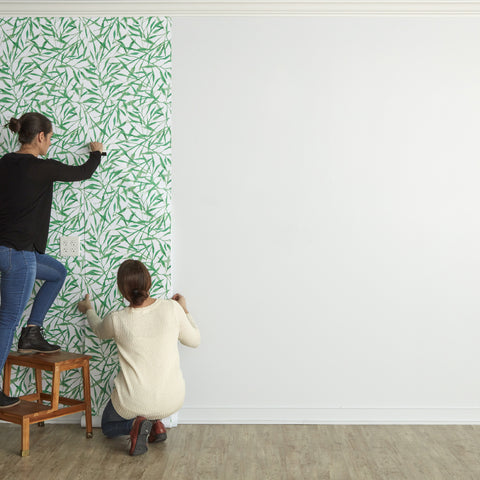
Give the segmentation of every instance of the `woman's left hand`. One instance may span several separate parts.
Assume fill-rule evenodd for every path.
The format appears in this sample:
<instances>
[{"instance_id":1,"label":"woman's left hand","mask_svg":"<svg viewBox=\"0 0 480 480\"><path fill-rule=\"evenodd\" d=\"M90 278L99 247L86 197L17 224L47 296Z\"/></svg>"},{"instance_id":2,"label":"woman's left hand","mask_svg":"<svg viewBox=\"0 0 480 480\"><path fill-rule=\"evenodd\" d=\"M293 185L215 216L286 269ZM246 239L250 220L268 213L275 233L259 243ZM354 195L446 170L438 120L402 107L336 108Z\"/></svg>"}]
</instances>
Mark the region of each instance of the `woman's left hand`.
<instances>
[{"instance_id":1,"label":"woman's left hand","mask_svg":"<svg viewBox=\"0 0 480 480\"><path fill-rule=\"evenodd\" d=\"M93 151L98 151L103 152L103 144L100 142L90 142L89 147L90 145L90 149L93 153Z\"/></svg>"},{"instance_id":2,"label":"woman's left hand","mask_svg":"<svg viewBox=\"0 0 480 480\"><path fill-rule=\"evenodd\" d=\"M93 309L92 304L91 305L89 294L86 294L84 300L80 301L77 306L78 306L78 310L82 313L86 313L88 309Z\"/></svg>"}]
</instances>

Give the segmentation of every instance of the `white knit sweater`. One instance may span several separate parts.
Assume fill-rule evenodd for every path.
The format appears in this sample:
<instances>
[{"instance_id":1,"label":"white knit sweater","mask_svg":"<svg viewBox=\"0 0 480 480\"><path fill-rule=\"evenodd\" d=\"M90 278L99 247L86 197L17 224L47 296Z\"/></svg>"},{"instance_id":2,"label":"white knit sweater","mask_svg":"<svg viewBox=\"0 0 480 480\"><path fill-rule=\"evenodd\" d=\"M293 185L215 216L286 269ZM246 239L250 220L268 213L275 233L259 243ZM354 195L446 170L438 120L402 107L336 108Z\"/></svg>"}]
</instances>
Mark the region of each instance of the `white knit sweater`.
<instances>
[{"instance_id":1,"label":"white knit sweater","mask_svg":"<svg viewBox=\"0 0 480 480\"><path fill-rule=\"evenodd\" d=\"M109 313L102 321L92 308L87 311L87 319L93 331L100 339L114 339L118 348L120 370L115 380L115 386L111 397L114 408L124 419L130 419L140 415L152 420L165 418L179 410L185 399L185 382L180 368L178 340L183 344L192 347L197 347L200 342L200 333L190 314L186 314L177 301L156 299L154 303L148 306L139 308L128 307L120 311Z\"/></svg>"}]
</instances>

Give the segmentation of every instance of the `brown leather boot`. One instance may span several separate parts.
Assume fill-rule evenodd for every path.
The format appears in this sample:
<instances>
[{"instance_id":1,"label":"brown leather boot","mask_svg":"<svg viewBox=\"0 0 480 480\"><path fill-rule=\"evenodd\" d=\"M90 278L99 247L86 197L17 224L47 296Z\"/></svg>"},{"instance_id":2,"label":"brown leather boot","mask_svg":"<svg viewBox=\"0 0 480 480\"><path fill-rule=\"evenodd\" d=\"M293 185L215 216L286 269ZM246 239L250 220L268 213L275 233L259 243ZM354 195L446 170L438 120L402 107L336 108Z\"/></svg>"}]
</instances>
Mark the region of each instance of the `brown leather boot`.
<instances>
[{"instance_id":1,"label":"brown leather boot","mask_svg":"<svg viewBox=\"0 0 480 480\"><path fill-rule=\"evenodd\" d=\"M147 437L152 427L152 422L146 419L145 417L137 416L131 429L130 434L130 438L131 444L129 454L133 456L140 455L146 453L148 449L147 444Z\"/></svg>"},{"instance_id":2,"label":"brown leather boot","mask_svg":"<svg viewBox=\"0 0 480 480\"><path fill-rule=\"evenodd\" d=\"M155 420L155 421L150 432L150 434L148 438L149 443L165 441L167 437L167 433L164 425L163 424L160 420Z\"/></svg>"}]
</instances>

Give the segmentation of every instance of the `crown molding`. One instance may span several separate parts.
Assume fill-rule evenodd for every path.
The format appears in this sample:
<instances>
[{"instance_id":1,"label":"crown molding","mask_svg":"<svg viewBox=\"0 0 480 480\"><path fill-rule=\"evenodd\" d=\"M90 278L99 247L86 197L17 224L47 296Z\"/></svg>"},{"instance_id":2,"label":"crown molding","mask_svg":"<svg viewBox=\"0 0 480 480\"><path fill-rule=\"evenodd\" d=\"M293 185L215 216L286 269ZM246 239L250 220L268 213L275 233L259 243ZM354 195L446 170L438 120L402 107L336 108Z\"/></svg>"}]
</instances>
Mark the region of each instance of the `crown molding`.
<instances>
[{"instance_id":1,"label":"crown molding","mask_svg":"<svg viewBox=\"0 0 480 480\"><path fill-rule=\"evenodd\" d=\"M462 1L449 0L437 1L414 1L410 0L398 1L383 0L371 1L345 1L341 0L331 1L240 1L220 0L207 2L201 1L127 0L116 1L110 0L51 0L47 1L37 0L22 0L12 1L0 0L0 16L114 16L476 16L480 15L480 0Z\"/></svg>"}]
</instances>

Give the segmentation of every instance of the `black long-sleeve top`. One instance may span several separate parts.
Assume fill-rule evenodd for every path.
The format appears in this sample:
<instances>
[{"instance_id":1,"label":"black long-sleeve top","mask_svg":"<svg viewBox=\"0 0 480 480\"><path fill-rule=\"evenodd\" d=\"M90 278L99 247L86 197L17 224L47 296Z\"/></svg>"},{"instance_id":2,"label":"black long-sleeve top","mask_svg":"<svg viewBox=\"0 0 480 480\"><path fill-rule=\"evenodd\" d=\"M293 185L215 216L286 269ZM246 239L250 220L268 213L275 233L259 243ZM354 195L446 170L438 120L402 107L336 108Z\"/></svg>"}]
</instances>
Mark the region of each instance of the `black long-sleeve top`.
<instances>
[{"instance_id":1,"label":"black long-sleeve top","mask_svg":"<svg viewBox=\"0 0 480 480\"><path fill-rule=\"evenodd\" d=\"M53 185L55 181L73 182L90 178L100 163L101 151L90 152L89 160L80 166L70 166L52 159L41 159L31 154L9 153L0 158L0 244L18 250L37 251L41 253L45 253L49 228L53 193Z\"/></svg>"}]
</instances>

